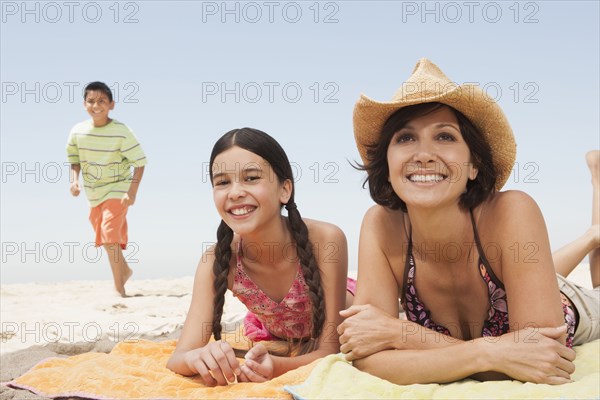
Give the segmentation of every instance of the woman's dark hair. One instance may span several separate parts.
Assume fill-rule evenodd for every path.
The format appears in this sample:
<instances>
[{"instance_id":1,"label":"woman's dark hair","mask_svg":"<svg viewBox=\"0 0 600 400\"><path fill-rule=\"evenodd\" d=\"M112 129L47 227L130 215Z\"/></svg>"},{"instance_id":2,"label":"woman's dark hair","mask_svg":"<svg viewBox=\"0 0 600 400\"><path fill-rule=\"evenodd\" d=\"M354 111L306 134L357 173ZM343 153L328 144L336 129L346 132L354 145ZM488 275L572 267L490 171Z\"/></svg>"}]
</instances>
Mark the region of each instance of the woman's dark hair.
<instances>
[{"instance_id":1,"label":"woman's dark hair","mask_svg":"<svg viewBox=\"0 0 600 400\"><path fill-rule=\"evenodd\" d=\"M215 143L210 158L210 164L211 172L215 158L224 151L236 146L251 152L261 157L270 164L280 184L289 179L292 184L291 196L286 206L288 212L289 228L296 245L296 249L304 277L309 289L309 295L312 305L312 326L311 339L316 339L320 336L325 318L324 297L319 270L308 235L308 229L301 217L294 200L294 179L291 165L283 149L276 140L264 132L250 128L242 128L229 131ZM227 284L227 280L232 252L231 245L233 238L233 230L222 220L217 231L217 242L215 248L215 258L213 269L215 278L214 285L215 290L213 323L212 330L216 341L221 339L221 320Z\"/></svg>"},{"instance_id":2,"label":"woman's dark hair","mask_svg":"<svg viewBox=\"0 0 600 400\"><path fill-rule=\"evenodd\" d=\"M95 82L91 82L85 87L84 94L84 100L88 99L87 98L88 92L93 91L98 91L104 93L108 98L111 103L113 101L113 97L111 89L104 82L96 81Z\"/></svg>"},{"instance_id":3,"label":"woman's dark hair","mask_svg":"<svg viewBox=\"0 0 600 400\"><path fill-rule=\"evenodd\" d=\"M387 157L387 151L391 140L395 133L404 127L409 121L429 114L443 107L448 107L456 116L462 136L470 150L473 164L479 170L476 179L468 181L466 192L460 196L459 205L465 209L471 209L485 200L493 193L497 177L497 173L493 161L493 156L490 146L481 133L463 114L451 107L441 103L433 102L408 106L400 109L390 116L384 125L378 142L367 147L366 157L368 161L363 165L358 165L358 169L366 171L368 175L364 182L363 187L368 184L371 197L377 204L394 209L400 209L407 213L406 204L394 191L389 180L389 169Z\"/></svg>"}]
</instances>

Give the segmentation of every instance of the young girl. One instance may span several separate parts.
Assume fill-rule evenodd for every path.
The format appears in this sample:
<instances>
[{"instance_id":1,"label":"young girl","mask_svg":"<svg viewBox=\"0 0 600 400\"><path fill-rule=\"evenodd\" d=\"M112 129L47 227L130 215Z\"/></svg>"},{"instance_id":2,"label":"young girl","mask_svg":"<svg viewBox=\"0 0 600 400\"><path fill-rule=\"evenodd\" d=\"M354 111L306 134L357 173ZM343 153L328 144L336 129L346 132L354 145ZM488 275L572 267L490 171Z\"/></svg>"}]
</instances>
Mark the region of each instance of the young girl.
<instances>
[{"instance_id":1,"label":"young girl","mask_svg":"<svg viewBox=\"0 0 600 400\"><path fill-rule=\"evenodd\" d=\"M217 232L217 244L203 255L196 273L191 305L176 349L167 364L168 368L183 375L200 374L207 385L224 385L235 380L261 382L340 350L336 328L341 320L339 312L346 304L347 246L344 234L338 227L324 222L302 218L295 203L294 182L291 166L285 152L275 140L264 132L248 128L229 131L216 142L210 157L211 177L215 205L222 219ZM271 356L263 344L256 344L246 355L246 362L241 366L230 345L221 340L221 317L227 288L247 306L249 313L244 322L246 335L253 340L286 340L300 343L303 354L293 357ZM287 210L287 218L281 215L283 205ZM216 341L209 342L212 333Z\"/></svg>"},{"instance_id":2,"label":"young girl","mask_svg":"<svg viewBox=\"0 0 600 400\"><path fill-rule=\"evenodd\" d=\"M499 106L479 89L470 85L456 86L428 59L422 59L391 102L380 103L363 96L356 105L354 114L355 136L363 161L372 198L378 204L367 211L362 224L359 249L358 289L354 305L341 313L346 319L339 327L341 350L359 369L399 384L450 382L469 377L485 380L513 378L524 381L554 384L569 382L574 369L575 352L569 347L598 339L600 335L599 189L598 152L587 154L594 188L592 228L581 238L552 257L544 221L537 204L523 192L500 190L510 175L515 158L516 148L511 128ZM568 274L589 252L594 290L587 290L571 283L555 273ZM398 297L406 313L407 320L398 320Z\"/></svg>"}]
</instances>

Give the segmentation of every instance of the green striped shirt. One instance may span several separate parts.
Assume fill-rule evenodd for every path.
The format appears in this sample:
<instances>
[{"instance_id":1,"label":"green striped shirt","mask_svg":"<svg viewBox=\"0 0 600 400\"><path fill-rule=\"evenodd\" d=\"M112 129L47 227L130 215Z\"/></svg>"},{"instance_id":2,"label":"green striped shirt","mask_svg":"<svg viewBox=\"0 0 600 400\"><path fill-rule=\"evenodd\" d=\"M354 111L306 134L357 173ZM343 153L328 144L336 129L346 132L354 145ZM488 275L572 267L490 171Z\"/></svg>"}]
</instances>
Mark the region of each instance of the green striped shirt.
<instances>
[{"instance_id":1,"label":"green striped shirt","mask_svg":"<svg viewBox=\"0 0 600 400\"><path fill-rule=\"evenodd\" d=\"M143 167L147 161L143 151L133 132L123 123L113 120L103 127L95 127L92 120L87 120L74 126L69 135L67 146L68 162L72 164L80 164L84 187L90 206L94 207L109 199L122 198L129 188L132 177L132 167Z\"/></svg>"}]
</instances>

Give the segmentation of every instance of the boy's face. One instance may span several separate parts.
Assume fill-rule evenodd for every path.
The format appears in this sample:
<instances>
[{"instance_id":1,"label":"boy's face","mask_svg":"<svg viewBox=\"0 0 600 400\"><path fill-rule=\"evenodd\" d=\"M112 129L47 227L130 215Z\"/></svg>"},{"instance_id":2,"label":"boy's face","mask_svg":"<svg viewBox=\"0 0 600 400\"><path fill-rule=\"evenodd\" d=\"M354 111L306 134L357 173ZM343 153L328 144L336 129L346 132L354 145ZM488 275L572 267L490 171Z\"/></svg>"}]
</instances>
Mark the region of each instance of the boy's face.
<instances>
[{"instance_id":1,"label":"boy's face","mask_svg":"<svg viewBox=\"0 0 600 400\"><path fill-rule=\"evenodd\" d=\"M114 101L110 101L107 95L100 91L92 90L87 92L84 102L84 107L93 120L94 126L99 127L106 125L110 121L108 115L110 111L114 109Z\"/></svg>"}]
</instances>

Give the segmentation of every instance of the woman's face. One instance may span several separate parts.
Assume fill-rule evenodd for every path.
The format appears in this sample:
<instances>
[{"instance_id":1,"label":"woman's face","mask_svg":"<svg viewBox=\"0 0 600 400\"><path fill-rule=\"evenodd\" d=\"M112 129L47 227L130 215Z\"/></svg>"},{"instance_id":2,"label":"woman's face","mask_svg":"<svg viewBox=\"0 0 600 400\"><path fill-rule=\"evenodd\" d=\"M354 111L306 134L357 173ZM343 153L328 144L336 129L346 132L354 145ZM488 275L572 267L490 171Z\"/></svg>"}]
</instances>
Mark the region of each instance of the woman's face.
<instances>
[{"instance_id":1,"label":"woman's face","mask_svg":"<svg viewBox=\"0 0 600 400\"><path fill-rule=\"evenodd\" d=\"M471 156L470 151L462 136L456 116L450 108L443 107L424 116L411 120L393 135L388 147L387 156L389 171L389 180L396 194L406 203L408 208L427 208L449 204L457 204L461 195L466 190L467 180L477 177L477 170L471 163Z\"/></svg>"}]
</instances>

